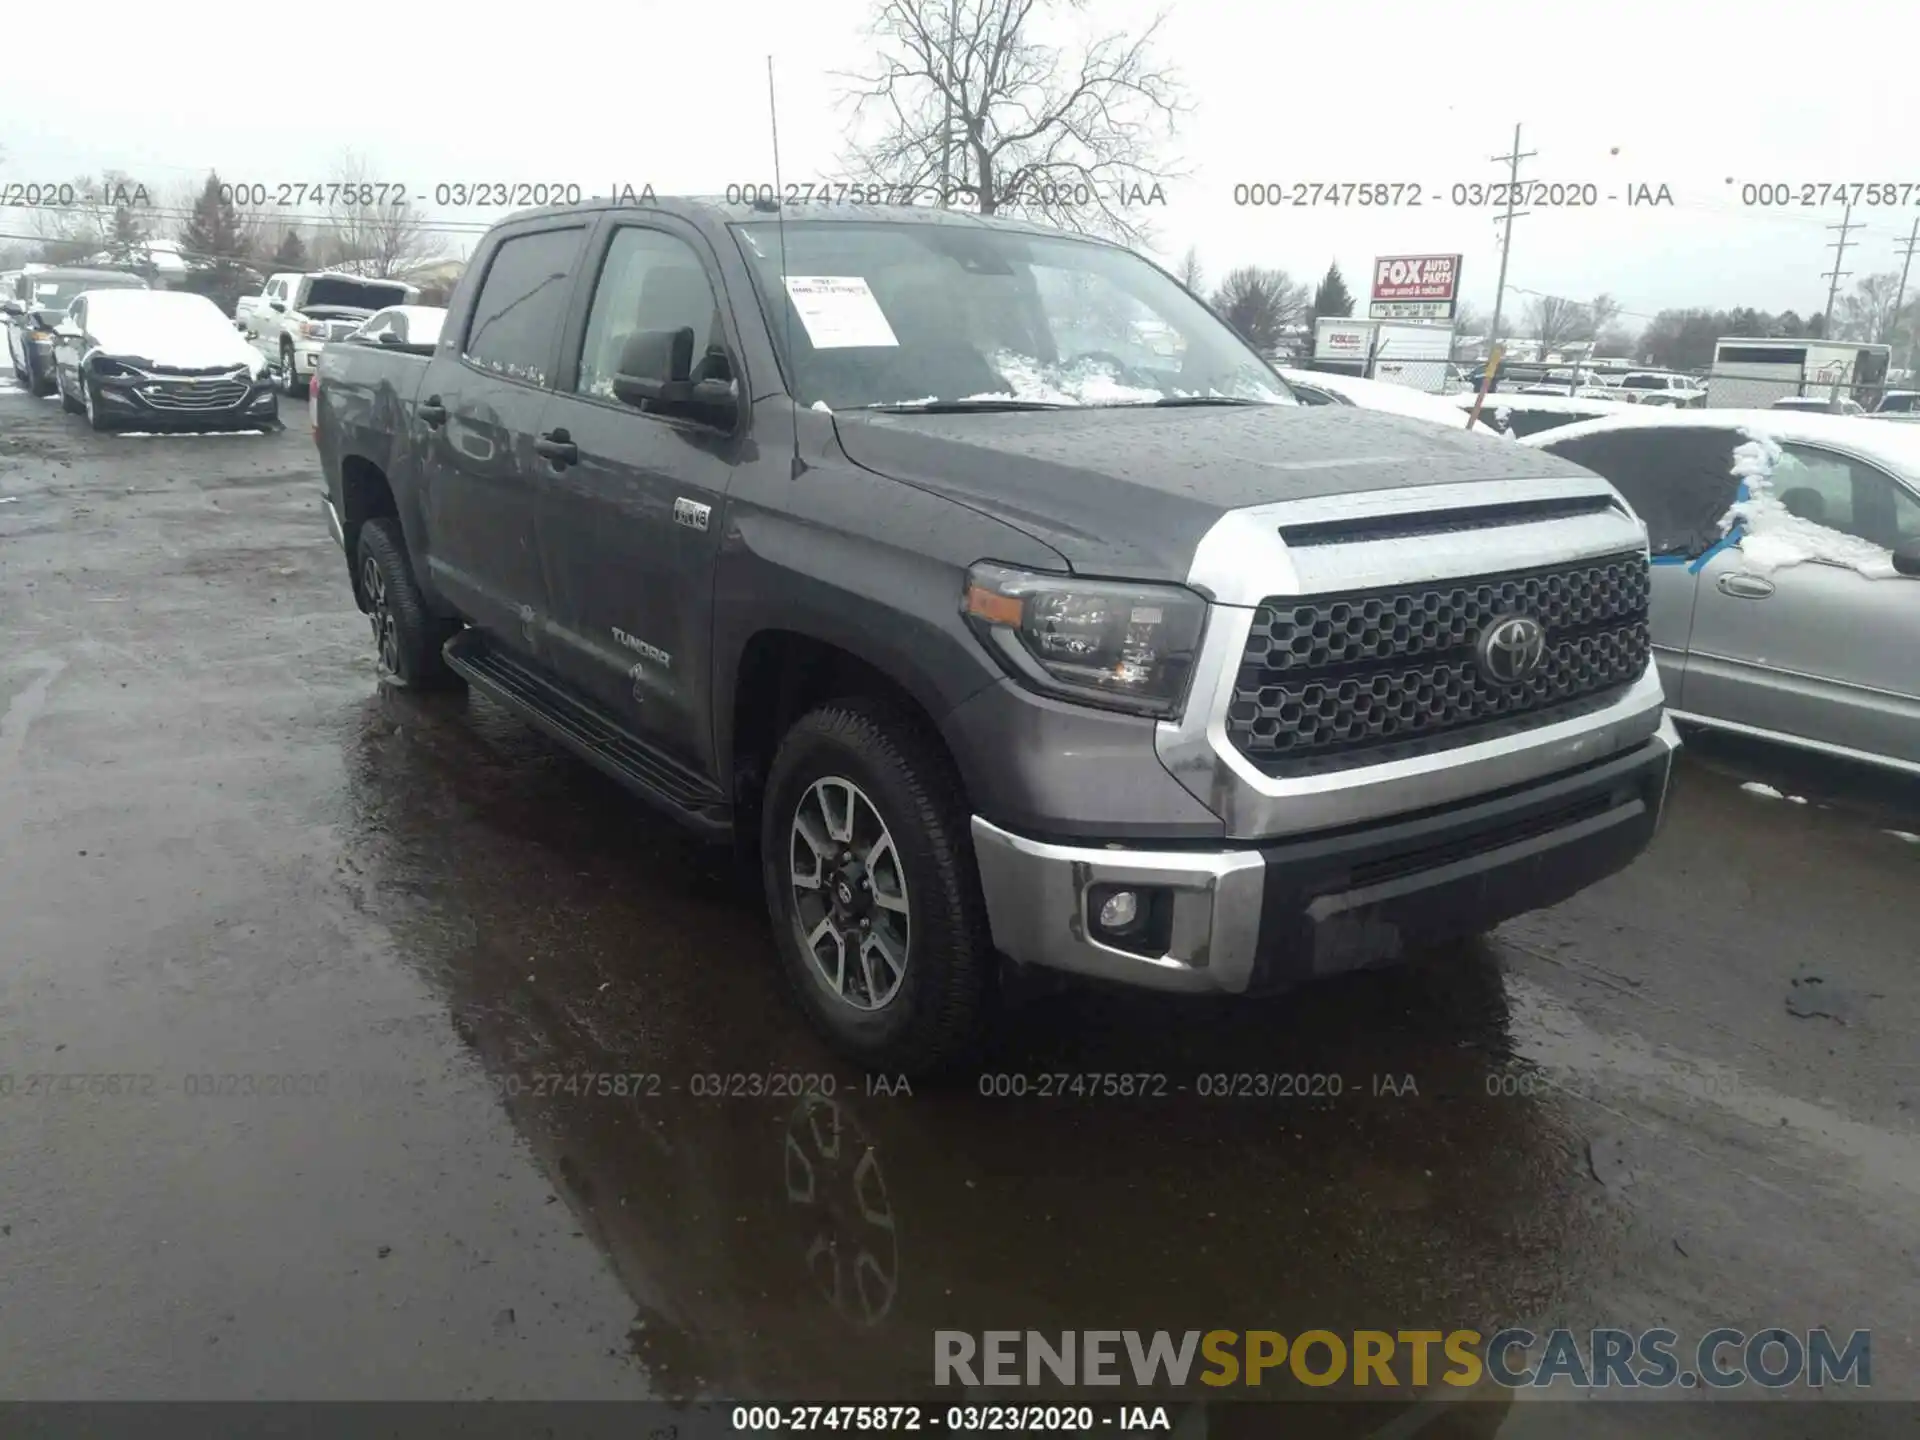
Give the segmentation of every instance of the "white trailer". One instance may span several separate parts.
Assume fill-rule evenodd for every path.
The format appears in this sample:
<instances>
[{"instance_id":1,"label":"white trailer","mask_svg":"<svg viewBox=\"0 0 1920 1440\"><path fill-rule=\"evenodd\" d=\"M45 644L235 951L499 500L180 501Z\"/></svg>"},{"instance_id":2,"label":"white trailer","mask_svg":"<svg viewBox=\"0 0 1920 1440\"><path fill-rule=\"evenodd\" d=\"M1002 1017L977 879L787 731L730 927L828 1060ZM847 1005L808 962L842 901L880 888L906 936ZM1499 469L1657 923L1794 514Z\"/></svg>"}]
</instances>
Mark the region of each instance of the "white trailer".
<instances>
[{"instance_id":1,"label":"white trailer","mask_svg":"<svg viewBox=\"0 0 1920 1440\"><path fill-rule=\"evenodd\" d=\"M1366 377L1436 394L1446 391L1454 336L1452 325L1331 317L1316 319L1313 362L1317 369Z\"/></svg>"},{"instance_id":2,"label":"white trailer","mask_svg":"<svg viewBox=\"0 0 1920 1440\"><path fill-rule=\"evenodd\" d=\"M1863 391L1877 401L1878 389L1886 384L1891 347L1881 344L1781 338L1727 337L1719 340L1706 384L1708 408L1763 408L1789 396L1831 397L1835 393L1872 407Z\"/></svg>"}]
</instances>

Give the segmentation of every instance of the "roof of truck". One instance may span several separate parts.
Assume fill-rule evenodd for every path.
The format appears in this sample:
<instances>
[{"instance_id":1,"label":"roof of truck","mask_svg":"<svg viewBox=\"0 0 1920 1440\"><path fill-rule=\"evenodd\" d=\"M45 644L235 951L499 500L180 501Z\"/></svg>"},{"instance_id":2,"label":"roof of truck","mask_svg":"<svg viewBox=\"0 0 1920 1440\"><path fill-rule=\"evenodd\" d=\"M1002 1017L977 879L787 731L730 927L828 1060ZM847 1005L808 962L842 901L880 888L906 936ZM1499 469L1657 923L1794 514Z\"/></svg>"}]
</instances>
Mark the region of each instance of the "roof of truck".
<instances>
[{"instance_id":1,"label":"roof of truck","mask_svg":"<svg viewBox=\"0 0 1920 1440\"><path fill-rule=\"evenodd\" d=\"M751 222L773 222L783 217L790 222L891 223L941 225L1086 239L1109 244L1100 238L1018 218L983 215L964 209L944 209L928 204L854 204L835 200L776 202L730 202L723 196L655 196L644 198L596 198L574 204L546 206L515 211L499 223L508 224L539 218L596 214L610 210L651 212L677 216L690 221L724 225Z\"/></svg>"}]
</instances>

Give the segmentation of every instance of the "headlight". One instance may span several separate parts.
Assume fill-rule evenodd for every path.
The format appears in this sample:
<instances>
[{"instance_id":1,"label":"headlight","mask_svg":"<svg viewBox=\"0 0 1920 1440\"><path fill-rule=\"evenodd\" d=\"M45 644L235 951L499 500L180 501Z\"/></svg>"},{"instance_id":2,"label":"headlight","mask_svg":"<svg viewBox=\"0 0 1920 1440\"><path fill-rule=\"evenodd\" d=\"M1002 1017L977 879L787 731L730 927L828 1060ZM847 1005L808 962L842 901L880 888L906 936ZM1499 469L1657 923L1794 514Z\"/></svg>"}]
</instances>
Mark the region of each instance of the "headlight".
<instances>
[{"instance_id":1,"label":"headlight","mask_svg":"<svg viewBox=\"0 0 1920 1440\"><path fill-rule=\"evenodd\" d=\"M1022 571L984 562L970 569L960 609L970 625L1012 674L1037 689L1086 703L1160 717L1177 714L1184 700L1206 618L1207 603L1196 593L1177 586L1094 580Z\"/></svg>"},{"instance_id":2,"label":"headlight","mask_svg":"<svg viewBox=\"0 0 1920 1440\"><path fill-rule=\"evenodd\" d=\"M95 356L88 367L95 378L136 378L142 373L109 357Z\"/></svg>"},{"instance_id":3,"label":"headlight","mask_svg":"<svg viewBox=\"0 0 1920 1440\"><path fill-rule=\"evenodd\" d=\"M326 339L328 332L328 325L323 322L303 322L299 329L304 338L315 339Z\"/></svg>"}]
</instances>

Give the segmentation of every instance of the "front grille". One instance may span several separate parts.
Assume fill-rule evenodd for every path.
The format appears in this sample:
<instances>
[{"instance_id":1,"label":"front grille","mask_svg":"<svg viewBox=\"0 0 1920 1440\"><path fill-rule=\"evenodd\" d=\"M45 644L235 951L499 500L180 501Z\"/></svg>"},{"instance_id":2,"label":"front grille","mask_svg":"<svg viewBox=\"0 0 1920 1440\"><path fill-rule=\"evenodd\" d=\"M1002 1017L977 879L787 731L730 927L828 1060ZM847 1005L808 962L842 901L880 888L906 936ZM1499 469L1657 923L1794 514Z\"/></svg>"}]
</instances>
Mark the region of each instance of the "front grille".
<instances>
[{"instance_id":1,"label":"front grille","mask_svg":"<svg viewBox=\"0 0 1920 1440\"><path fill-rule=\"evenodd\" d=\"M232 409L245 399L250 386L243 382L228 380L193 384L181 382L158 382L140 387L140 395L151 408L172 412L206 412Z\"/></svg>"},{"instance_id":2,"label":"front grille","mask_svg":"<svg viewBox=\"0 0 1920 1440\"><path fill-rule=\"evenodd\" d=\"M345 339L353 334L363 322L357 321L329 322L327 336L328 341Z\"/></svg>"},{"instance_id":3,"label":"front grille","mask_svg":"<svg viewBox=\"0 0 1920 1440\"><path fill-rule=\"evenodd\" d=\"M1645 556L1631 552L1529 571L1328 596L1267 598L1257 610L1229 707L1226 728L1231 743L1264 771L1273 775L1367 763L1410 742L1443 735L1451 745L1586 706L1639 678L1651 653L1647 619L1649 569ZM1483 674L1475 654L1479 636L1491 622L1513 615L1530 616L1547 630L1542 664L1524 683L1502 687Z\"/></svg>"}]
</instances>

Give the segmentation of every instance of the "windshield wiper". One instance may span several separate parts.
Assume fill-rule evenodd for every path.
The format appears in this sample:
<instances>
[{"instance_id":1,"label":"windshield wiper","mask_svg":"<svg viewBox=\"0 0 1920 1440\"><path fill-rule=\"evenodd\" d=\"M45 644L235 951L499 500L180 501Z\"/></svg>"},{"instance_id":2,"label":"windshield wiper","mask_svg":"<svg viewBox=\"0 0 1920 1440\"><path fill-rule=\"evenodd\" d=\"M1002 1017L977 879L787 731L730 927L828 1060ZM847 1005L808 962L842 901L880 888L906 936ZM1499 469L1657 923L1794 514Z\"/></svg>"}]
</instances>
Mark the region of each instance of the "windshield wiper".
<instances>
[{"instance_id":1,"label":"windshield wiper","mask_svg":"<svg viewBox=\"0 0 1920 1440\"><path fill-rule=\"evenodd\" d=\"M1273 403L1237 397L1211 396L1184 396L1168 397L1145 403L1155 408L1167 408L1209 406L1255 406Z\"/></svg>"},{"instance_id":2,"label":"windshield wiper","mask_svg":"<svg viewBox=\"0 0 1920 1440\"><path fill-rule=\"evenodd\" d=\"M894 413L947 413L975 411L1055 410L1080 407L1060 403L1011 399L983 399L936 400L915 402L886 402L846 408Z\"/></svg>"}]
</instances>

